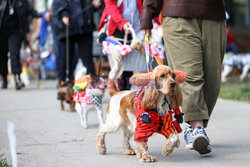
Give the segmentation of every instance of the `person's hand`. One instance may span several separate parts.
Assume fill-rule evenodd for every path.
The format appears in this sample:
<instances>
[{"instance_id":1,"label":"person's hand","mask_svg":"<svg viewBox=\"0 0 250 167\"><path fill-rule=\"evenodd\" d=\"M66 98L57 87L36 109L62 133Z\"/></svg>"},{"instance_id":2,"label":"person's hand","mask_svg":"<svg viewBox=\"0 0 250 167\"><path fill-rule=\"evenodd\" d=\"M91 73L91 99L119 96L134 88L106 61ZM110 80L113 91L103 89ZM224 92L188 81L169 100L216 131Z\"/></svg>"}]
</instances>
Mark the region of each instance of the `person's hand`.
<instances>
[{"instance_id":1,"label":"person's hand","mask_svg":"<svg viewBox=\"0 0 250 167\"><path fill-rule=\"evenodd\" d=\"M144 29L146 30L142 30L143 34L146 36L151 36L151 30L149 29Z\"/></svg>"},{"instance_id":2,"label":"person's hand","mask_svg":"<svg viewBox=\"0 0 250 167\"><path fill-rule=\"evenodd\" d=\"M47 11L45 15L45 19L48 23L50 21L51 17L51 12L49 11Z\"/></svg>"},{"instance_id":3,"label":"person's hand","mask_svg":"<svg viewBox=\"0 0 250 167\"><path fill-rule=\"evenodd\" d=\"M160 25L159 24L155 22L154 24L153 22L153 29L158 29Z\"/></svg>"},{"instance_id":4,"label":"person's hand","mask_svg":"<svg viewBox=\"0 0 250 167\"><path fill-rule=\"evenodd\" d=\"M69 25L69 18L67 17L63 17L62 20L65 25Z\"/></svg>"},{"instance_id":5,"label":"person's hand","mask_svg":"<svg viewBox=\"0 0 250 167\"><path fill-rule=\"evenodd\" d=\"M32 35L29 31L29 33L26 33L25 36L26 40L30 43L32 40Z\"/></svg>"},{"instance_id":6,"label":"person's hand","mask_svg":"<svg viewBox=\"0 0 250 167\"><path fill-rule=\"evenodd\" d=\"M123 29L125 32L125 34L128 34L129 33L131 28L132 28L132 25L128 22L123 25Z\"/></svg>"},{"instance_id":7,"label":"person's hand","mask_svg":"<svg viewBox=\"0 0 250 167\"><path fill-rule=\"evenodd\" d=\"M95 8L97 8L101 6L101 1L99 0L93 0L92 3Z\"/></svg>"}]
</instances>

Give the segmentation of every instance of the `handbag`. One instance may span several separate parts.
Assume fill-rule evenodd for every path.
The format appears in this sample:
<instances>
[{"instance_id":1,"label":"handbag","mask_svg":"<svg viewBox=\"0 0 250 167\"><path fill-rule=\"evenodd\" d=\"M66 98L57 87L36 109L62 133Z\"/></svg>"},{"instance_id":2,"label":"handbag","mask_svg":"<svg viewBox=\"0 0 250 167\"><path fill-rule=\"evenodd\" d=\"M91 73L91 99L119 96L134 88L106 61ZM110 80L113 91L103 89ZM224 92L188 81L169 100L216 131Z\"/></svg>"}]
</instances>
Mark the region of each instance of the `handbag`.
<instances>
[{"instance_id":1,"label":"handbag","mask_svg":"<svg viewBox=\"0 0 250 167\"><path fill-rule=\"evenodd\" d=\"M44 66L46 70L51 71L55 71L56 69L56 64L55 57L50 53L46 58L44 62Z\"/></svg>"}]
</instances>

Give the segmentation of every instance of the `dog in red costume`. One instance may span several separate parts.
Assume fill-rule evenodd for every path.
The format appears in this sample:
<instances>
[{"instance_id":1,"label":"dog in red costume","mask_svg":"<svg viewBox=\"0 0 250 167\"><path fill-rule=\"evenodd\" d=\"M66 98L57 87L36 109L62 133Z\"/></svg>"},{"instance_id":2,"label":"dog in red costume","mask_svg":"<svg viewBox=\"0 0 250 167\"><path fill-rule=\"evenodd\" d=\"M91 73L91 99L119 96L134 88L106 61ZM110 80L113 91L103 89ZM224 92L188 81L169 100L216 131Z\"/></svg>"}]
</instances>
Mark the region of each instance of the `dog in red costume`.
<instances>
[{"instance_id":1,"label":"dog in red costume","mask_svg":"<svg viewBox=\"0 0 250 167\"><path fill-rule=\"evenodd\" d=\"M148 151L147 138L153 134L152 131L164 134L167 138L162 149L162 155L165 156L169 155L174 149L174 148L179 146L179 139L176 127L173 123L178 119L182 122L182 117L178 109L182 103L182 94L179 85L179 77L177 72L173 71L169 66L160 65L153 69L153 72L145 78L148 78L147 84L144 90L139 92L137 90L123 91L118 91L114 82L109 82L109 93L111 97L107 108L106 121L104 125L100 125L97 136L96 145L97 151L101 154L106 154L105 136L109 133L113 133L118 131L122 126L123 132L123 152L127 155L132 155L136 154L140 161L147 162L153 162L157 160L154 157L150 155ZM130 139L134 133L135 145L135 151L130 145ZM144 131L141 131L145 128L138 129L140 125L147 128L149 128ZM139 135L144 133L144 136L141 135L139 140ZM118 78L109 78L113 80ZM138 77L137 79L133 81L139 81ZM157 125L151 127L155 123ZM139 132L135 132L137 128ZM143 123L148 121L150 123ZM141 104L137 103L141 101ZM177 111L176 114L173 112Z\"/></svg>"}]
</instances>

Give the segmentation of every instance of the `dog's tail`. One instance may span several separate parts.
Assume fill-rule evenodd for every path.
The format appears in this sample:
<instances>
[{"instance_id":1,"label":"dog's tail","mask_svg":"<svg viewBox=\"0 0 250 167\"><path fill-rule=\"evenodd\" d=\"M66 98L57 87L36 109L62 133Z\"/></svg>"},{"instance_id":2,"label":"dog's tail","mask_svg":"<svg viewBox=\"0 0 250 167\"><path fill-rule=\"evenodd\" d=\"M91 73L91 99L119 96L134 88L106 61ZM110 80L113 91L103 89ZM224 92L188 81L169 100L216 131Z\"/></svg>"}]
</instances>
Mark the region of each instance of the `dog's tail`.
<instances>
[{"instance_id":1,"label":"dog's tail","mask_svg":"<svg viewBox=\"0 0 250 167\"><path fill-rule=\"evenodd\" d=\"M109 74L109 79L108 83L109 93L110 97L111 97L118 92L119 92L119 91L116 86L115 81L116 80L120 77L119 76L121 70L122 64L122 60L120 55L117 49L114 47L115 48L111 50L111 57L113 61L113 63L114 63L112 68Z\"/></svg>"},{"instance_id":2,"label":"dog's tail","mask_svg":"<svg viewBox=\"0 0 250 167\"><path fill-rule=\"evenodd\" d=\"M122 57L121 57L119 52L115 46L114 47L111 51L111 58L113 61L113 66L109 74L109 78L115 80L113 79L117 79L119 78L120 70L121 72L122 62Z\"/></svg>"},{"instance_id":3,"label":"dog's tail","mask_svg":"<svg viewBox=\"0 0 250 167\"><path fill-rule=\"evenodd\" d=\"M110 97L111 97L117 93L118 91L119 93L119 91L116 86L115 84L115 80L111 79L109 79L109 86L108 84L109 93Z\"/></svg>"}]
</instances>

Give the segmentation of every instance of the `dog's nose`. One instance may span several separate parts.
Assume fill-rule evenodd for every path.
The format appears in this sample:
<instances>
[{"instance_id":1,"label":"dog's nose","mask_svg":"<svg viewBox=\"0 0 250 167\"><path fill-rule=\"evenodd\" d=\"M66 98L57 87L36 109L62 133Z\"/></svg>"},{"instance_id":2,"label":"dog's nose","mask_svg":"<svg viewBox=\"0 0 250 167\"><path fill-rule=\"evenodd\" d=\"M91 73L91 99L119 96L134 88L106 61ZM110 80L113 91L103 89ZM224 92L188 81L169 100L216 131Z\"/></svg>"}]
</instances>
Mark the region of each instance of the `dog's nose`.
<instances>
[{"instance_id":1,"label":"dog's nose","mask_svg":"<svg viewBox=\"0 0 250 167\"><path fill-rule=\"evenodd\" d=\"M171 82L170 85L173 89L176 85L176 82Z\"/></svg>"}]
</instances>

